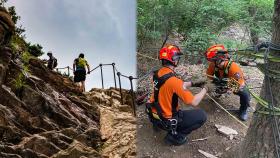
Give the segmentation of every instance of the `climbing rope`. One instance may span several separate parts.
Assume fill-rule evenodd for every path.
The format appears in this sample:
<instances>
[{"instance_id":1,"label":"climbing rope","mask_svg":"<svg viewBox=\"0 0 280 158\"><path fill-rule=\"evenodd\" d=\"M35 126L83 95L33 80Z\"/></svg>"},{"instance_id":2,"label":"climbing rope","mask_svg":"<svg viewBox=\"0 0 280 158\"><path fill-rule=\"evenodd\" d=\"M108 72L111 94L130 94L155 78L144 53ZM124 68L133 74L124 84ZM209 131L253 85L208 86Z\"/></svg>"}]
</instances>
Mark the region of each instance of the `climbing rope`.
<instances>
[{"instance_id":1,"label":"climbing rope","mask_svg":"<svg viewBox=\"0 0 280 158\"><path fill-rule=\"evenodd\" d=\"M158 59L145 55L141 53L137 52L137 55L148 58L154 60L158 60Z\"/></svg>"},{"instance_id":2,"label":"climbing rope","mask_svg":"<svg viewBox=\"0 0 280 158\"><path fill-rule=\"evenodd\" d=\"M217 106L223 110L228 114L235 120L243 126L247 128L249 127L246 125L233 115L221 105L212 97L208 94L205 95L210 98Z\"/></svg>"},{"instance_id":3,"label":"climbing rope","mask_svg":"<svg viewBox=\"0 0 280 158\"><path fill-rule=\"evenodd\" d=\"M249 127L246 125L233 115L226 109L221 105L212 97L210 95L206 94L217 106L226 112L226 113L243 126L247 128ZM145 77L149 76L154 70L153 71L154 66L152 69L153 70L151 70L144 75L138 79L138 83L140 78L140 80L147 78ZM144 55L140 53L137 54L150 59L157 60L157 59L150 57L146 55ZM145 94L139 97L139 98L143 98L143 96L148 96L149 94L150 93L145 93ZM229 83L236 86L235 82L233 81ZM141 99L136 99L139 100Z\"/></svg>"},{"instance_id":4,"label":"climbing rope","mask_svg":"<svg viewBox=\"0 0 280 158\"><path fill-rule=\"evenodd\" d=\"M269 110L269 112L274 121L272 124L273 133L274 137L274 141L276 150L277 157L279 158L279 151L278 144L280 141L280 133L277 119L275 114L274 99L271 87L271 77L266 75L269 74L268 69L269 65L268 64L268 56L270 52L270 45L268 45L267 50L266 50L264 55L265 73L265 79L267 80L271 102L269 105L269 108L272 110ZM278 137L278 141L277 139Z\"/></svg>"},{"instance_id":5,"label":"climbing rope","mask_svg":"<svg viewBox=\"0 0 280 158\"><path fill-rule=\"evenodd\" d=\"M263 58L267 57L268 61L276 62L280 62L280 58L272 56L268 54L266 56L263 54L256 54L262 51L266 51L268 49L261 49L264 47L268 47L268 46L272 49L278 51L280 51L280 46L277 46L277 45L270 42L265 42L262 44L260 44L256 46L252 46L248 47L245 49L240 49L242 50L234 49L228 51L230 52L234 52L240 55L249 56L254 56L254 60L256 58L260 58L265 59ZM280 80L280 71L274 70L270 70L267 68L265 69L261 64L257 64L257 69L258 67L261 71L261 72L265 73L265 71L269 71L269 73L266 73L267 76L272 77L277 80ZM260 87L252 87L248 88L249 91L252 95L257 101L260 101L260 97L250 91L250 89L258 88L262 88ZM156 60L158 60L154 58L140 53L136 53L139 55L150 59ZM149 76L152 71L150 71L145 75L139 78L141 79L145 79L145 77ZM261 104L268 108L267 103L267 102L262 100ZM154 49L160 49L158 48L151 48ZM198 55L202 56L204 55L198 54ZM197 50L191 50L194 51L199 51ZM250 53L250 51L253 52L255 53Z\"/></svg>"},{"instance_id":6,"label":"climbing rope","mask_svg":"<svg viewBox=\"0 0 280 158\"><path fill-rule=\"evenodd\" d=\"M259 104L260 105L266 109L264 110L257 110L256 112L261 113L259 114L269 115L273 120L272 125L271 123L273 133L274 143L276 150L276 154L278 158L280 158L279 153L280 136L279 123L277 117L278 116L280 116L280 108L276 107L275 108L274 97L272 91L272 86L271 82L272 78L275 81L280 81L280 71L276 70L273 70L269 69L269 62L280 63L280 58L275 56L270 55L270 50L276 51L280 51L280 46L272 43L270 42L265 42L256 46L252 46L247 48L243 50L237 50L237 49L228 51L234 52L238 55L245 56L252 58L250 62L254 62L257 64L257 68L265 75L265 81L267 81L266 89L269 91L269 102L266 101L252 92L253 91L249 90L253 88L247 88L252 95ZM207 93L207 95L212 101L233 118L245 127L248 128L247 126L229 112L224 108L213 98L209 95ZM264 63L264 64L256 62L256 59L263 59ZM140 54L141 56L146 57L151 59L151 57L147 57L146 55Z\"/></svg>"}]
</instances>

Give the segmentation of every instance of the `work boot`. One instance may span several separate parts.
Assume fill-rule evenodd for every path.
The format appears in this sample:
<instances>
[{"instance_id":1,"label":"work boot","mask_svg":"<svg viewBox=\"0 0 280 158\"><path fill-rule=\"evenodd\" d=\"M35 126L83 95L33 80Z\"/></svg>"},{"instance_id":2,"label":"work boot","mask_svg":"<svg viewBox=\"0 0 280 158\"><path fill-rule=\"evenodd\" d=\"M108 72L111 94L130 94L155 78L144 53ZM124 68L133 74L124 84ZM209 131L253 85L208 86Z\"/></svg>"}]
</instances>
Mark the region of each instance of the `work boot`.
<instances>
[{"instance_id":1,"label":"work boot","mask_svg":"<svg viewBox=\"0 0 280 158\"><path fill-rule=\"evenodd\" d=\"M239 116L242 121L247 121L248 117L248 108L247 107L245 108L241 108L239 112Z\"/></svg>"},{"instance_id":2,"label":"work boot","mask_svg":"<svg viewBox=\"0 0 280 158\"><path fill-rule=\"evenodd\" d=\"M185 135L181 134L178 134L180 133L174 135L170 133L168 133L165 138L165 142L166 144L178 146L183 144L187 142L187 139Z\"/></svg>"},{"instance_id":3,"label":"work boot","mask_svg":"<svg viewBox=\"0 0 280 158\"><path fill-rule=\"evenodd\" d=\"M153 131L155 132L159 132L161 130L157 124L155 123L153 123Z\"/></svg>"}]
</instances>

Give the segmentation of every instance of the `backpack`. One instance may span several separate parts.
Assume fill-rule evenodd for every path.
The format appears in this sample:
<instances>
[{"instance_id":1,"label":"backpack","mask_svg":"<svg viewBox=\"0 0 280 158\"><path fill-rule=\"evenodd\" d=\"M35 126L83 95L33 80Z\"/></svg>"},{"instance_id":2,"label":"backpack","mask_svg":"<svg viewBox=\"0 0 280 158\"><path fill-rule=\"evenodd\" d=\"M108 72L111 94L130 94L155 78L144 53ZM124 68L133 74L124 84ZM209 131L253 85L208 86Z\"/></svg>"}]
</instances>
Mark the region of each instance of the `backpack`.
<instances>
[{"instance_id":1,"label":"backpack","mask_svg":"<svg viewBox=\"0 0 280 158\"><path fill-rule=\"evenodd\" d=\"M87 63L87 61L83 58L78 58L77 63L77 67L84 68L86 67Z\"/></svg>"},{"instance_id":2,"label":"backpack","mask_svg":"<svg viewBox=\"0 0 280 158\"><path fill-rule=\"evenodd\" d=\"M53 68L56 68L58 64L57 61L57 59L55 57L53 60Z\"/></svg>"}]
</instances>

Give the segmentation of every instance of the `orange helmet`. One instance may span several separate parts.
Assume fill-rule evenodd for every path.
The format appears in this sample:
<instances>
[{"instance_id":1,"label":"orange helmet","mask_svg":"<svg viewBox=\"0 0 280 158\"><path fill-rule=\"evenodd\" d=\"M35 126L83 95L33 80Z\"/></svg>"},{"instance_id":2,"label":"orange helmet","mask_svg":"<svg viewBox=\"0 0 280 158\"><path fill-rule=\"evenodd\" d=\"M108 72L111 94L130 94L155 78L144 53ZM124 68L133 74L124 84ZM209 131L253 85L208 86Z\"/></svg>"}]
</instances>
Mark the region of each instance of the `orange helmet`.
<instances>
[{"instance_id":1,"label":"orange helmet","mask_svg":"<svg viewBox=\"0 0 280 158\"><path fill-rule=\"evenodd\" d=\"M206 55L207 60L212 62L218 60L218 59L221 60L225 60L229 58L228 52L226 48L223 46L225 45L219 44L215 45L214 45L210 47L209 47L205 53L205 57Z\"/></svg>"},{"instance_id":2,"label":"orange helmet","mask_svg":"<svg viewBox=\"0 0 280 158\"><path fill-rule=\"evenodd\" d=\"M183 55L180 50L176 45L168 45L164 46L160 51L159 54L159 59L161 60L165 60L169 61L175 66L176 66L175 63L175 62L179 60L181 55Z\"/></svg>"}]
</instances>

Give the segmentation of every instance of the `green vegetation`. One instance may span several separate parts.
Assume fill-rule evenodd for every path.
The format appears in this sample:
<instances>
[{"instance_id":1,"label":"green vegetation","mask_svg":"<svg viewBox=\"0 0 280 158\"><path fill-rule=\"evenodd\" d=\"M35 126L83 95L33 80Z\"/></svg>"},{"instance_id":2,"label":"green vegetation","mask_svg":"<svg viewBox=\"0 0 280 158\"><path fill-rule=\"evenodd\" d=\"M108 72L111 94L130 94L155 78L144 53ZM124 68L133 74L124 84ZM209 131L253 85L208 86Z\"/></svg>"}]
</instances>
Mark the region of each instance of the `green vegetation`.
<instances>
[{"instance_id":1,"label":"green vegetation","mask_svg":"<svg viewBox=\"0 0 280 158\"><path fill-rule=\"evenodd\" d=\"M30 53L28 52L23 52L21 56L22 60L24 64L28 64L31 57Z\"/></svg>"},{"instance_id":2,"label":"green vegetation","mask_svg":"<svg viewBox=\"0 0 280 158\"><path fill-rule=\"evenodd\" d=\"M24 37L19 36L17 35L13 35L10 43L10 47L11 47L14 53L21 52L27 52L31 55L35 57L38 57L44 54L43 50L42 52L43 47L39 44L36 44L26 43Z\"/></svg>"},{"instance_id":3,"label":"green vegetation","mask_svg":"<svg viewBox=\"0 0 280 158\"><path fill-rule=\"evenodd\" d=\"M29 43L27 44L28 48L28 52L32 55L36 57L38 57L44 54L43 50L42 52L43 47L39 44L31 44Z\"/></svg>"},{"instance_id":4,"label":"green vegetation","mask_svg":"<svg viewBox=\"0 0 280 158\"><path fill-rule=\"evenodd\" d=\"M14 23L17 24L17 23L21 18L21 17L17 15L15 10L15 6L12 6L8 8L8 11L11 16ZM18 28L17 26L15 30L16 35L20 36L21 35L25 32L25 30L21 24Z\"/></svg>"},{"instance_id":5,"label":"green vegetation","mask_svg":"<svg viewBox=\"0 0 280 158\"><path fill-rule=\"evenodd\" d=\"M4 6L4 4L9 0L0 0L0 6Z\"/></svg>"},{"instance_id":6,"label":"green vegetation","mask_svg":"<svg viewBox=\"0 0 280 158\"><path fill-rule=\"evenodd\" d=\"M11 40L10 42L10 46L12 49L14 53L18 53L20 54L23 52L29 52L29 54L35 57L38 57L44 54L43 50L42 52L43 47L39 44L32 44L25 41L25 33L24 35L25 30L21 24L18 28L18 25L15 30L15 34L13 35ZM10 6L12 7L8 7L8 11L12 18L12 20L15 24L19 24L18 23L21 18L19 15L17 15L15 6ZM0 3L1 6L5 6L3 5L9 0L1 0Z\"/></svg>"},{"instance_id":7,"label":"green vegetation","mask_svg":"<svg viewBox=\"0 0 280 158\"><path fill-rule=\"evenodd\" d=\"M18 52L22 52L27 51L27 45L25 41L22 37L15 35L13 35L11 40L10 43L10 48L12 48L13 52L14 53Z\"/></svg>"},{"instance_id":8,"label":"green vegetation","mask_svg":"<svg viewBox=\"0 0 280 158\"><path fill-rule=\"evenodd\" d=\"M260 39L265 40L270 39L271 33L271 22L273 10L273 0L139 0L137 10L138 14L137 23L138 28L137 37L138 42L137 44L138 50L154 45L161 46L166 40L175 34L179 34L181 37L181 43L188 49L205 50L210 45L214 43L225 43L229 47L241 46L258 43ZM229 38L221 38L220 33L230 26L235 24L238 24L248 32L250 39L242 43Z\"/></svg>"},{"instance_id":9,"label":"green vegetation","mask_svg":"<svg viewBox=\"0 0 280 158\"><path fill-rule=\"evenodd\" d=\"M24 77L23 73L19 73L16 78L12 80L13 89L14 87L16 91L17 91L21 90L25 85L26 87L25 75Z\"/></svg>"}]
</instances>

